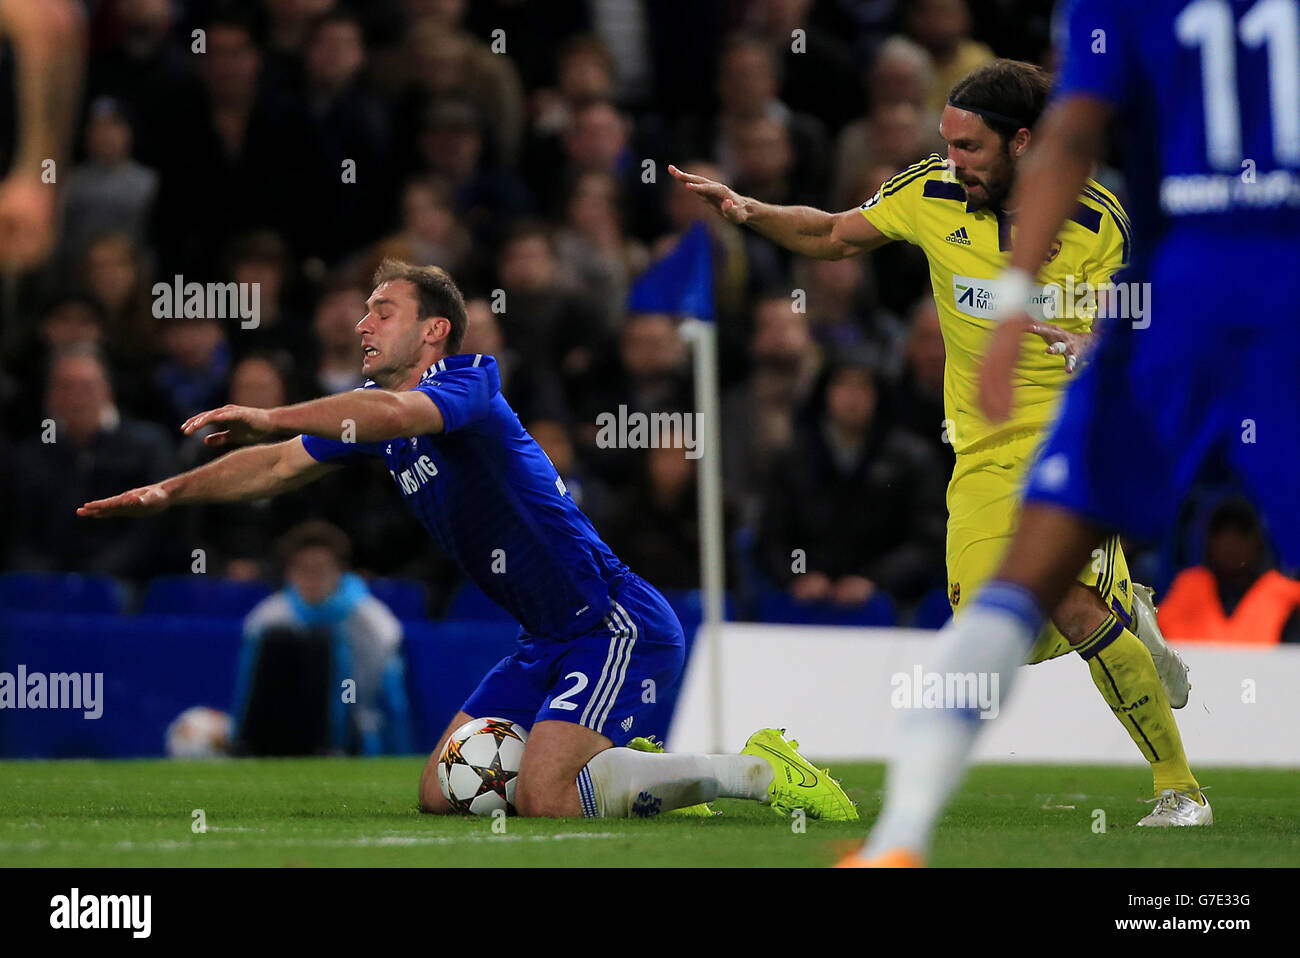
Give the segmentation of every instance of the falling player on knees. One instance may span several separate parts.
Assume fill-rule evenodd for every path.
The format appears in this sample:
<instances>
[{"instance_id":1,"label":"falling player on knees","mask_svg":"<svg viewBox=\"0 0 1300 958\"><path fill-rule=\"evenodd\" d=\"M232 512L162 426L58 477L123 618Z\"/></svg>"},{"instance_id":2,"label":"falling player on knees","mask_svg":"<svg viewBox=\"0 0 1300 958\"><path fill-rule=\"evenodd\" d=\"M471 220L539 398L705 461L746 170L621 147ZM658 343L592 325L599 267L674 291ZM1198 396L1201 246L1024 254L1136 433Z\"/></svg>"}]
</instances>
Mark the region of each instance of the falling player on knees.
<instances>
[{"instance_id":1,"label":"falling player on knees","mask_svg":"<svg viewBox=\"0 0 1300 958\"><path fill-rule=\"evenodd\" d=\"M948 144L947 161L935 154L891 177L862 207L834 214L806 207L774 206L736 193L723 184L670 167L674 176L730 221L743 224L798 254L836 260L903 239L925 251L947 354L944 379L945 428L954 445L956 463L948 491L949 514L947 556L950 601L957 615L969 606L997 568L1014 532L1021 487L1079 357L1086 351L1096 307L1053 312L1062 318L1046 323L1042 305L1029 329L1048 343L1016 366L1016 414L999 422L983 416L978 403L979 364L998 324L992 310L999 276L1009 261L1014 216L1006 203L1050 88L1047 75L1031 64L999 59L979 68L953 87L939 129ZM1075 578L1058 598L1027 661L1038 662L1074 651L1085 661L1096 688L1152 769L1153 793L1195 791L1199 786L1188 764L1171 710L1187 703L1186 668L1160 635L1146 589L1132 582L1118 538L1111 537L1075 567ZM1120 269L1131 249L1129 222L1117 200L1094 180L1076 183L1071 209L1041 258L1044 282L1105 282ZM1118 416L1119 440L1127 451L1123 416Z\"/></svg>"},{"instance_id":2,"label":"falling player on knees","mask_svg":"<svg viewBox=\"0 0 1300 958\"><path fill-rule=\"evenodd\" d=\"M501 717L531 729L518 778L516 806L523 816L623 817L654 814L726 797L763 801L782 813L798 808L815 818L855 819L858 812L835 780L803 759L777 729L756 731L740 755L667 754L618 746L664 731L654 727L655 706L643 694L649 682L663 695L679 683L684 659L683 629L664 597L614 556L573 501L544 452L524 429L501 393L496 361L486 355L456 355L468 324L462 296L447 272L388 260L377 271L366 314L356 324L365 386L351 392L272 409L227 406L194 416L181 427L189 435L211 423L225 427L204 439L211 446L257 442L192 471L83 506L77 513L90 517L149 515L180 504L255 500L300 487L348 463L382 457L408 507L469 578L523 626L516 649L487 674L446 729L419 779L419 807L430 813L451 812L435 774L442 748L452 731L474 717Z\"/></svg>"}]
</instances>

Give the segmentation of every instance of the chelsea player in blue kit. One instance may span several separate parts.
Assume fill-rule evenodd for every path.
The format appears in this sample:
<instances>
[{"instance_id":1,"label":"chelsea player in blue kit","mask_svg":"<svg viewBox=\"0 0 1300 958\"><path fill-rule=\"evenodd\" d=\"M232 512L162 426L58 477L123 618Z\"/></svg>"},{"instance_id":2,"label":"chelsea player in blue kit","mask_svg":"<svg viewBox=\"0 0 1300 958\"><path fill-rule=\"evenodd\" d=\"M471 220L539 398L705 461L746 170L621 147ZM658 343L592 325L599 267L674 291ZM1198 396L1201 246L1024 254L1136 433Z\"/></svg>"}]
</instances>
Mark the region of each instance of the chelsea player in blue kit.
<instances>
[{"instance_id":1,"label":"chelsea player in blue kit","mask_svg":"<svg viewBox=\"0 0 1300 958\"><path fill-rule=\"evenodd\" d=\"M624 747L633 737L664 733L655 726L655 699L679 683L684 659L683 629L665 598L614 556L576 505L544 452L528 434L502 394L496 361L488 355L457 355L467 324L464 301L448 273L388 259L377 271L366 315L358 322L366 384L356 391L271 410L229 406L195 415L181 427L187 435L214 423L224 428L204 438L207 445L259 442L287 434L295 438L238 450L194 471L81 507L82 516L141 515L176 504L257 499L297 487L341 466L373 456L384 459L400 493L425 528L468 577L522 625L516 650L488 673L451 720L420 777L419 806L428 813L452 811L438 786L437 763L448 736L471 718L502 717L531 729L518 779L516 806L522 815L557 817L650 815L726 797L764 801L783 814L799 807L813 818L856 819L856 808L826 771L813 768L775 728L755 732L740 755L696 755L642 751Z\"/></svg>"},{"instance_id":2,"label":"chelsea player in blue kit","mask_svg":"<svg viewBox=\"0 0 1300 958\"><path fill-rule=\"evenodd\" d=\"M1122 136L1133 236L1133 260L1122 282L1149 284L1149 319L1111 318L1101 334L1092 360L1068 390L1060 415L1028 478L1019 528L994 582L944 632L934 668L940 671L1000 673L1006 691L1044 619L1103 536L1119 531L1151 540L1171 531L1184 496L1206 460L1230 465L1266 516L1285 564L1300 564L1300 324L1290 312L1300 300L1300 0L1067 0L1057 9L1057 44L1062 64L1055 105L1043 116L1012 201L1021 214L998 311L1002 324L989 346L981 376L981 406L995 422L1011 412L1013 373L1030 323L1025 310L1036 272L1103 147L1105 129L1113 118ZM980 722L954 709L909 717L899 756L890 767L885 805L863 851L842 861L846 867L921 864L936 821L965 772ZM1201 824L1209 813L1203 795L1163 793L1152 816L1171 826Z\"/></svg>"}]
</instances>

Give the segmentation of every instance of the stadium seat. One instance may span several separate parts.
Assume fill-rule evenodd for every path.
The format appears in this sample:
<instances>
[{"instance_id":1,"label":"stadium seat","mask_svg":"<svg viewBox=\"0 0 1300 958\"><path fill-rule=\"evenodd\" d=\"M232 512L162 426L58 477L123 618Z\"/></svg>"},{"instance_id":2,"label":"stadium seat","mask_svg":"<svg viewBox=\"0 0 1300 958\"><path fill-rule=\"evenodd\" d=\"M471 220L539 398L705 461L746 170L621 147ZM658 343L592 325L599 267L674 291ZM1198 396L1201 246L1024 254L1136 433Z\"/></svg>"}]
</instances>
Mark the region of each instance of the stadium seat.
<instances>
[{"instance_id":1,"label":"stadium seat","mask_svg":"<svg viewBox=\"0 0 1300 958\"><path fill-rule=\"evenodd\" d=\"M661 590L681 622L684 631L690 632L697 628L704 619L704 600L702 590ZM724 619L734 621L736 617L736 602L732 595L724 593Z\"/></svg>"},{"instance_id":2,"label":"stadium seat","mask_svg":"<svg viewBox=\"0 0 1300 958\"><path fill-rule=\"evenodd\" d=\"M34 573L12 572L0 575L0 609L29 612L55 612L85 614L120 614L125 606L126 588L110 576L54 573Z\"/></svg>"},{"instance_id":3,"label":"stadium seat","mask_svg":"<svg viewBox=\"0 0 1300 958\"><path fill-rule=\"evenodd\" d=\"M896 625L897 619L895 605L891 596L883 592L877 592L861 607L846 607L820 602L799 602L784 592L773 589L761 597L759 604L759 621L770 623L839 626L867 626L884 627Z\"/></svg>"},{"instance_id":4,"label":"stadium seat","mask_svg":"<svg viewBox=\"0 0 1300 958\"><path fill-rule=\"evenodd\" d=\"M242 618L259 602L271 594L271 590L265 583L237 581L199 575L187 576L161 576L149 583L140 611L145 614L199 616Z\"/></svg>"},{"instance_id":5,"label":"stadium seat","mask_svg":"<svg viewBox=\"0 0 1300 958\"><path fill-rule=\"evenodd\" d=\"M447 620L457 620L502 623L515 623L509 613L498 605L472 582L465 582L453 595L444 616Z\"/></svg>"},{"instance_id":6,"label":"stadium seat","mask_svg":"<svg viewBox=\"0 0 1300 958\"><path fill-rule=\"evenodd\" d=\"M951 616L951 607L945 589L937 587L925 595L918 606L912 623L914 628L934 630L942 628Z\"/></svg>"},{"instance_id":7,"label":"stadium seat","mask_svg":"<svg viewBox=\"0 0 1300 958\"><path fill-rule=\"evenodd\" d=\"M425 585L417 580L385 578L370 579L367 584L372 594L387 606L401 620L423 620L427 618Z\"/></svg>"}]
</instances>

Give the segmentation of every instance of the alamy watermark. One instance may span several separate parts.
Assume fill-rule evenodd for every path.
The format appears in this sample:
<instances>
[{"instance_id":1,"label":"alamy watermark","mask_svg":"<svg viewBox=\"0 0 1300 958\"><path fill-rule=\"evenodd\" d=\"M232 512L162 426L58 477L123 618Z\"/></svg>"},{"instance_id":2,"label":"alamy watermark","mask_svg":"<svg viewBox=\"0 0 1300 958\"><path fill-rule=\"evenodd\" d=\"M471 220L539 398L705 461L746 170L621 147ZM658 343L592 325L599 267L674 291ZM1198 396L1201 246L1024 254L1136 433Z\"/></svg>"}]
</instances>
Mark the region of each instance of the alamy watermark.
<instances>
[{"instance_id":1,"label":"alamy watermark","mask_svg":"<svg viewBox=\"0 0 1300 958\"><path fill-rule=\"evenodd\" d=\"M896 709L951 709L978 712L981 720L994 719L1000 713L999 694L999 674L995 672L979 672L953 673L925 672L918 663L910 673L898 672L891 677L891 706Z\"/></svg>"},{"instance_id":2,"label":"alamy watermark","mask_svg":"<svg viewBox=\"0 0 1300 958\"><path fill-rule=\"evenodd\" d=\"M25 665L19 664L15 673L0 670L0 709L83 709L84 718L90 720L99 719L103 712L103 673L61 673L28 672Z\"/></svg>"},{"instance_id":3,"label":"alamy watermark","mask_svg":"<svg viewBox=\"0 0 1300 958\"><path fill-rule=\"evenodd\" d=\"M224 320L238 319L242 329L256 329L260 324L260 283L211 283L185 282L181 274L176 274L172 283L156 282L151 290L154 300L151 314L158 319L200 318Z\"/></svg>"},{"instance_id":4,"label":"alamy watermark","mask_svg":"<svg viewBox=\"0 0 1300 958\"><path fill-rule=\"evenodd\" d=\"M598 448L611 449L682 448L686 459L697 459L703 454L703 431L701 414L688 412L653 412L629 411L625 404L621 404L616 412L602 412L595 417L598 430L595 441Z\"/></svg>"}]
</instances>

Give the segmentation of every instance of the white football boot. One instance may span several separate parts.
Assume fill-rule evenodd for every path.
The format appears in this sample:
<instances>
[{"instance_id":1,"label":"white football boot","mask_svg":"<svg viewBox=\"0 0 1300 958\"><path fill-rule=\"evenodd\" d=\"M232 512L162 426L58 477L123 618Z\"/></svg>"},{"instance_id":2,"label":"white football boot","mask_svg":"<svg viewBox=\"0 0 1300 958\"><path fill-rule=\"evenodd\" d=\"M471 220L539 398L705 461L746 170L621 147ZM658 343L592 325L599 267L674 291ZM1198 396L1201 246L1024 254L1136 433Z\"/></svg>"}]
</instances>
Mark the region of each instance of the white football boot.
<instances>
[{"instance_id":1,"label":"white football boot","mask_svg":"<svg viewBox=\"0 0 1300 958\"><path fill-rule=\"evenodd\" d=\"M1190 794L1172 789L1164 789L1156 800L1154 810L1136 824L1140 827L1153 827L1208 826L1213 824L1213 814L1207 799L1202 795L1203 805L1197 803Z\"/></svg>"},{"instance_id":2,"label":"white football boot","mask_svg":"<svg viewBox=\"0 0 1300 958\"><path fill-rule=\"evenodd\" d=\"M1187 666L1177 651L1168 645L1158 626L1152 590L1148 587L1134 582L1132 590L1135 634L1149 650L1162 685L1173 709L1181 709L1187 704L1190 687Z\"/></svg>"}]
</instances>

